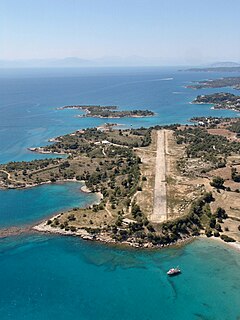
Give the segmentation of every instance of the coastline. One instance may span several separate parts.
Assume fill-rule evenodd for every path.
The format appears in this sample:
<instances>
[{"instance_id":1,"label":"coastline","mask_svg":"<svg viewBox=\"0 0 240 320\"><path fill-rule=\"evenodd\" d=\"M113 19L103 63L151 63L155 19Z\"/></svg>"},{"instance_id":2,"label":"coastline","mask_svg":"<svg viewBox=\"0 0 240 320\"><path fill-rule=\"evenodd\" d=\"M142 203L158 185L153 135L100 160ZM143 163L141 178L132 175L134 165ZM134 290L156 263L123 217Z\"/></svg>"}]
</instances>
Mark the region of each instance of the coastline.
<instances>
[{"instance_id":1,"label":"coastline","mask_svg":"<svg viewBox=\"0 0 240 320\"><path fill-rule=\"evenodd\" d=\"M29 151L41 154L53 154L62 155L66 155L66 153L60 152L46 151L41 147L31 147L26 149L29 150ZM53 142L59 142L56 140L54 141L54 138L52 138L48 141Z\"/></svg>"},{"instance_id":2,"label":"coastline","mask_svg":"<svg viewBox=\"0 0 240 320\"><path fill-rule=\"evenodd\" d=\"M108 116L110 117L105 116L95 115L96 116L92 115L77 115L74 117L79 118L91 118L108 119L113 119L130 118L144 118L153 117L157 114L153 113L155 114L143 116L139 115L132 115L116 116Z\"/></svg>"},{"instance_id":3,"label":"coastline","mask_svg":"<svg viewBox=\"0 0 240 320\"><path fill-rule=\"evenodd\" d=\"M227 242L223 241L220 237L216 237L212 236L213 237L207 237L206 235L202 234L199 237L199 239L205 239L205 240L207 239L218 242L219 243L223 245L225 245L229 248L230 247L235 250L239 252L240 254L240 242L237 241L233 242Z\"/></svg>"},{"instance_id":4,"label":"coastline","mask_svg":"<svg viewBox=\"0 0 240 320\"><path fill-rule=\"evenodd\" d=\"M51 234L57 234L65 236L73 236L82 238L84 240L100 242L104 244L109 244L116 245L122 247L130 247L142 249L165 249L171 247L180 247L185 245L195 240L197 237L193 236L183 239L164 245L154 245L150 242L140 244L133 241L119 241L112 239L111 234L105 231L98 234L92 234L83 228L79 228L77 231L73 231L69 230L67 231L58 227L52 227L46 224L46 220L36 225L31 228L36 231ZM51 217L51 219L59 218L60 214Z\"/></svg>"},{"instance_id":5,"label":"coastline","mask_svg":"<svg viewBox=\"0 0 240 320\"><path fill-rule=\"evenodd\" d=\"M84 180L78 180L75 178L71 179L65 179L57 180L54 182L50 181L50 180L43 182L41 182L33 184L27 184L27 182L24 186L5 188L1 188L0 186L0 190L20 190L32 188L47 184L54 184L70 182L75 182L85 184L80 188L82 192L87 193L91 193L93 192L89 189L87 187ZM96 195L99 194L100 197L102 197L101 193L96 193L95 193Z\"/></svg>"},{"instance_id":6,"label":"coastline","mask_svg":"<svg viewBox=\"0 0 240 320\"><path fill-rule=\"evenodd\" d=\"M40 233L57 234L64 236L70 236L79 237L84 240L99 242L104 244L108 244L115 245L121 247L125 247L129 248L130 247L140 249L161 249L172 248L176 247L176 248L184 246L190 243L195 240L211 240L216 241L221 244L226 246L240 253L240 242L237 241L233 242L227 242L223 241L220 237L208 237L204 234L200 234L199 236L193 236L187 237L165 245L161 244L162 245L154 245L150 242L143 243L141 244L133 241L135 239L131 239L128 241L119 241L112 239L111 234L105 231L101 232L98 234L92 234L83 228L79 228L75 231L61 229L58 227L52 227L48 225L46 219L40 223L29 228ZM61 215L57 214L51 217L51 219L59 218ZM103 196L100 193L99 197Z\"/></svg>"},{"instance_id":7,"label":"coastline","mask_svg":"<svg viewBox=\"0 0 240 320\"><path fill-rule=\"evenodd\" d=\"M240 253L240 242L226 242L217 237L208 237L202 233L200 236L194 236L176 241L176 242L165 245L154 245L151 243L146 243L142 245L134 242L126 241L120 242L113 239L110 236L107 232L96 235L91 234L85 230L86 229L81 228L74 232L58 228L54 228L46 224L46 220L45 220L36 225L30 225L19 227L14 226L6 228L0 229L0 239L6 238L12 236L18 236L23 234L35 232L39 233L43 233L51 235L67 236L74 237L78 237L86 241L90 241L101 244L114 246L120 248L133 249L160 250L170 248L181 248L190 243L196 240L210 240L222 245L239 253ZM61 214L57 214L51 217L51 219L58 218Z\"/></svg>"},{"instance_id":8,"label":"coastline","mask_svg":"<svg viewBox=\"0 0 240 320\"><path fill-rule=\"evenodd\" d=\"M228 107L222 107L215 105L212 103L197 102L191 101L193 102L189 102L189 104L196 105L211 105L210 109L213 110L228 110L236 112L240 112L240 110L236 109L233 107L234 108Z\"/></svg>"},{"instance_id":9,"label":"coastline","mask_svg":"<svg viewBox=\"0 0 240 320\"><path fill-rule=\"evenodd\" d=\"M150 110L145 110L149 114L142 114L144 110L133 110L137 112L133 113L130 113L132 112L121 110L123 111L117 111L118 107L116 106L111 106L89 105L74 105L72 106L65 106L56 108L56 110L80 110L84 112L84 114L77 115L74 117L81 118L87 118L85 117L93 118L110 119L131 118L138 118L151 117L157 115L153 112L148 111ZM106 116L102 115L101 114L101 110L103 110L109 113L109 117L107 114ZM113 113L117 113L117 115L115 114ZM95 112L91 111L94 110Z\"/></svg>"}]
</instances>

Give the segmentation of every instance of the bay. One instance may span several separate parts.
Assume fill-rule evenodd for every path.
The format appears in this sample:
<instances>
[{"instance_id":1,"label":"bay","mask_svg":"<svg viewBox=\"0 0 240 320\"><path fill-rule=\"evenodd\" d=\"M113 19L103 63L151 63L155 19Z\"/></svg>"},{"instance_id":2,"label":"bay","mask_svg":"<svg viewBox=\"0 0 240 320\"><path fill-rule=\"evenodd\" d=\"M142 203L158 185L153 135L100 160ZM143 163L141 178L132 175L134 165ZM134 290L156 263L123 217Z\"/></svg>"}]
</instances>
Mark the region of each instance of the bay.
<instances>
[{"instance_id":1,"label":"bay","mask_svg":"<svg viewBox=\"0 0 240 320\"><path fill-rule=\"evenodd\" d=\"M65 183L43 184L43 185L31 188L18 190L19 189L4 190L0 190L0 228L4 228L12 226L23 226L29 224L33 224L58 212L70 209L76 207L85 207L97 200L96 195L82 192L80 189L83 184L76 182L63 182Z\"/></svg>"}]
</instances>

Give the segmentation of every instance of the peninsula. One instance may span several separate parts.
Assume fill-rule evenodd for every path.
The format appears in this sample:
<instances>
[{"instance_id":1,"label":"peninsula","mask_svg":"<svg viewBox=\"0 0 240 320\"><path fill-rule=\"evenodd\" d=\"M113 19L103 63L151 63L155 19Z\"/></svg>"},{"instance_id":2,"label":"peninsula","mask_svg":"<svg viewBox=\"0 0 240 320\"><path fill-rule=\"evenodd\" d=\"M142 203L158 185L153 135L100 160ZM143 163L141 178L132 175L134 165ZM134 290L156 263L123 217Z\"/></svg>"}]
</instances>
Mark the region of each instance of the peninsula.
<instances>
[{"instance_id":1,"label":"peninsula","mask_svg":"<svg viewBox=\"0 0 240 320\"><path fill-rule=\"evenodd\" d=\"M213 109L224 109L228 110L239 111L240 109L240 96L235 95L230 93L214 93L216 94L204 95L199 95L191 102L194 104L213 104Z\"/></svg>"},{"instance_id":2,"label":"peninsula","mask_svg":"<svg viewBox=\"0 0 240 320\"><path fill-rule=\"evenodd\" d=\"M234 141L226 137L220 122L214 129L191 126L172 125L163 127L159 126L135 129L92 128L81 130L55 138L53 144L40 148L39 152L65 153L67 158L36 160L28 162L12 162L0 165L0 185L2 189L30 187L44 183L56 183L62 181L85 181L84 192L93 192L99 195L99 201L88 208L74 208L66 212L61 212L34 227L34 230L78 236L86 239L125 244L137 247L162 247L188 240L195 236L203 234L209 237L213 236L228 242L239 241L240 209L239 199L240 151L240 142L236 136ZM236 128L236 123L230 119L225 124L225 130L230 131L229 127Z\"/></svg>"},{"instance_id":3,"label":"peninsula","mask_svg":"<svg viewBox=\"0 0 240 320\"><path fill-rule=\"evenodd\" d=\"M240 77L225 77L223 78L222 78L211 80L197 81L196 84L194 84L187 86L187 88L196 89L212 88L216 88L231 87L237 90L240 90Z\"/></svg>"},{"instance_id":4,"label":"peninsula","mask_svg":"<svg viewBox=\"0 0 240 320\"><path fill-rule=\"evenodd\" d=\"M129 110L119 111L117 106L110 106L90 105L74 105L70 106L65 106L57 109L63 110L66 109L75 109L84 111L84 115L79 115L77 116L81 118L85 117L104 118L123 118L130 117L134 118L139 117L149 117L154 115L154 112L153 112L149 110Z\"/></svg>"}]
</instances>

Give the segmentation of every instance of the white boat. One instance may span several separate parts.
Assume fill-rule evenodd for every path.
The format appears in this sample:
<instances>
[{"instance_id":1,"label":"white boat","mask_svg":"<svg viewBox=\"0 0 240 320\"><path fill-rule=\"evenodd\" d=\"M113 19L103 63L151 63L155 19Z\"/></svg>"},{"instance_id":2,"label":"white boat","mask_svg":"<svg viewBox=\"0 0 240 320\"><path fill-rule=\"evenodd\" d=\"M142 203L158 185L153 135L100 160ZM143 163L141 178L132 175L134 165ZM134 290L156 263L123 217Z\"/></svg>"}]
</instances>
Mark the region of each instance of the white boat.
<instances>
[{"instance_id":1,"label":"white boat","mask_svg":"<svg viewBox=\"0 0 240 320\"><path fill-rule=\"evenodd\" d=\"M175 267L177 268L171 268L167 273L167 275L172 276L177 275L181 273L181 271L179 267Z\"/></svg>"}]
</instances>

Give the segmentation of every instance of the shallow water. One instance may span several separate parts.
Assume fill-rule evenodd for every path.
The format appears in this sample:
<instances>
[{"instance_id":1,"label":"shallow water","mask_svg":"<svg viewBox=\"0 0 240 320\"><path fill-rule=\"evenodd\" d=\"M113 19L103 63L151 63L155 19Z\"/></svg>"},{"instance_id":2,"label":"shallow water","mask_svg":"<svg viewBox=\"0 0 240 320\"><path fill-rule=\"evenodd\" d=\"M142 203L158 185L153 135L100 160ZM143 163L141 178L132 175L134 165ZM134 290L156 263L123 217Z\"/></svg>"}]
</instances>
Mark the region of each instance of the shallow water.
<instances>
[{"instance_id":1,"label":"shallow water","mask_svg":"<svg viewBox=\"0 0 240 320\"><path fill-rule=\"evenodd\" d=\"M36 223L36 222L49 216L61 210L65 210L76 207L84 207L93 203L96 199L96 195L83 193L80 189L83 184L76 182L63 183L47 184L27 189L16 190L0 190L0 228L4 227L17 226Z\"/></svg>"},{"instance_id":2,"label":"shallow water","mask_svg":"<svg viewBox=\"0 0 240 320\"><path fill-rule=\"evenodd\" d=\"M32 320L49 319L96 319L100 320L117 319L150 319L173 320L178 319L193 320L205 319L228 320L239 319L240 313L239 305L240 297L239 280L240 255L233 250L229 250L215 242L200 240L179 249L167 249L158 251L124 250L87 242L74 238L44 235L5 239L0 242L1 263L0 268L0 280L2 289L0 293L0 301L1 319L26 319ZM173 278L167 277L166 272L169 268L176 265L180 266L183 271L181 275Z\"/></svg>"}]
</instances>

